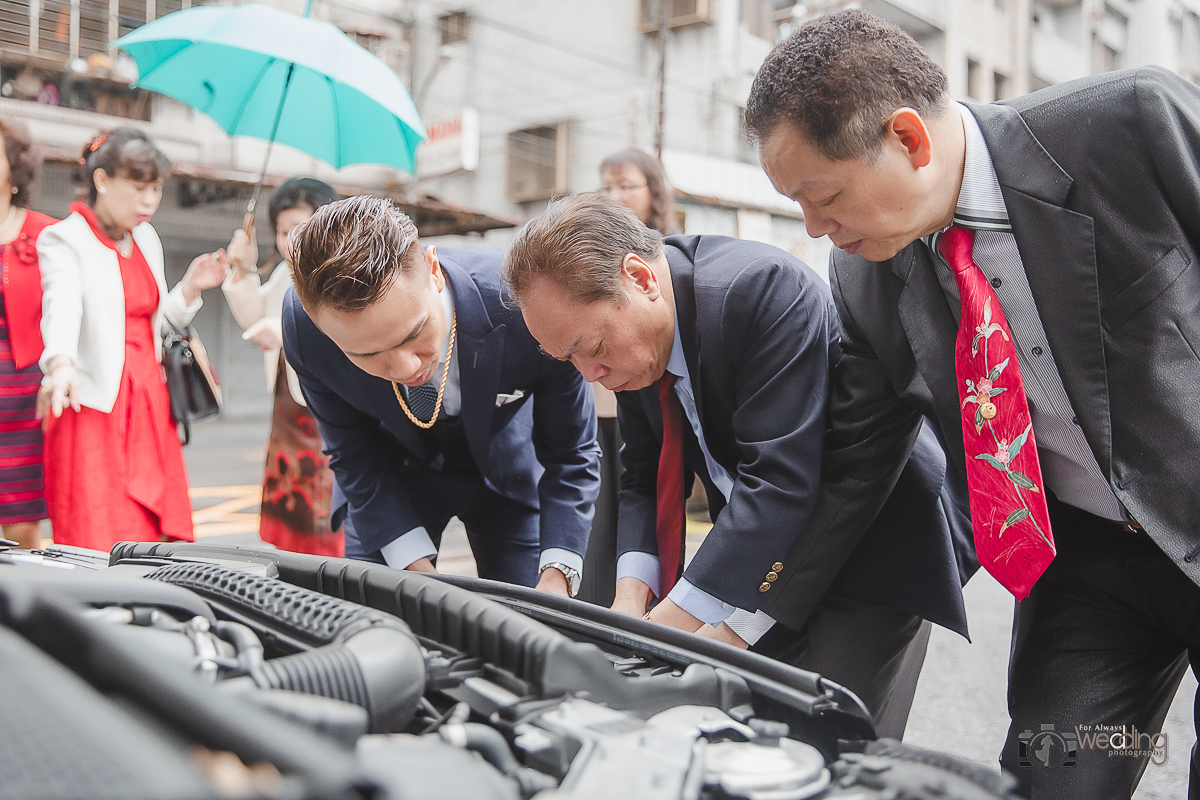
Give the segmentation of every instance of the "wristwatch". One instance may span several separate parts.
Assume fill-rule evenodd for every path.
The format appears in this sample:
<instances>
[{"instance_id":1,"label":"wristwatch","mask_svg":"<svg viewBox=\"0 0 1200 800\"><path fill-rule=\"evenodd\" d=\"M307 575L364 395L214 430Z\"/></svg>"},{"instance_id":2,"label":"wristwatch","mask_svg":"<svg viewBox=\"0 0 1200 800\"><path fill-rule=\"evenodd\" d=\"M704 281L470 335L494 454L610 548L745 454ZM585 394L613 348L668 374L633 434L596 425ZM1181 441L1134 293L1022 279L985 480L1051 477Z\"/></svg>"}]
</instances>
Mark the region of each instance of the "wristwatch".
<instances>
[{"instance_id":1,"label":"wristwatch","mask_svg":"<svg viewBox=\"0 0 1200 800\"><path fill-rule=\"evenodd\" d=\"M547 569L552 567L558 569L567 579L569 590L569 594L572 598L576 596L579 590L581 579L581 575L579 571L560 562L551 562L542 566L539 570L539 576Z\"/></svg>"}]
</instances>

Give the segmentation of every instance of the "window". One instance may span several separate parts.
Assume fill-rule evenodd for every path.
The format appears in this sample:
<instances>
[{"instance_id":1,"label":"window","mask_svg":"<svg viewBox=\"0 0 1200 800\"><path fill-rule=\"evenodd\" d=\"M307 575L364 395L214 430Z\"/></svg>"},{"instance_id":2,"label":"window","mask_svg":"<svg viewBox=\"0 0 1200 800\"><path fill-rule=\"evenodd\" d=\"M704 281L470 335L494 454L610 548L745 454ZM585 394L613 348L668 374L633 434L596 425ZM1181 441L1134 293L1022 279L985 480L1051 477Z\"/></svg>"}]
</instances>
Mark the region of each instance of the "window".
<instances>
[{"instance_id":1,"label":"window","mask_svg":"<svg viewBox=\"0 0 1200 800\"><path fill-rule=\"evenodd\" d=\"M1176 34L1178 50L1180 54L1180 65L1179 72L1186 78L1195 82L1200 78L1200 16L1191 11L1186 11L1181 14L1177 26Z\"/></svg>"},{"instance_id":2,"label":"window","mask_svg":"<svg viewBox=\"0 0 1200 800\"><path fill-rule=\"evenodd\" d=\"M781 22L791 20L790 0L741 0L741 21L746 27L748 33L773 42L777 41L777 31Z\"/></svg>"},{"instance_id":3,"label":"window","mask_svg":"<svg viewBox=\"0 0 1200 800\"><path fill-rule=\"evenodd\" d=\"M72 19L72 0L42 0L36 3L0 0L0 51L25 56L32 54L49 60L62 62L77 56L85 58L94 53L107 53L109 42L134 30L152 19L191 6L193 0L77 0L78 13L77 22Z\"/></svg>"},{"instance_id":4,"label":"window","mask_svg":"<svg viewBox=\"0 0 1200 800\"><path fill-rule=\"evenodd\" d=\"M982 100L980 83L981 77L981 66L979 62L973 59L967 59L967 85L966 90L968 97L978 100Z\"/></svg>"},{"instance_id":5,"label":"window","mask_svg":"<svg viewBox=\"0 0 1200 800\"><path fill-rule=\"evenodd\" d=\"M712 0L639 0L640 13L639 28L642 32L655 32L659 29L663 10L667 11L669 28L675 28L712 22Z\"/></svg>"},{"instance_id":6,"label":"window","mask_svg":"<svg viewBox=\"0 0 1200 800\"><path fill-rule=\"evenodd\" d=\"M42 0L36 3L0 0L0 96L135 119L149 120L151 98L147 92L127 87L131 75L119 60L116 64L108 48L111 41L145 24L152 17L160 17L191 5L191 0ZM67 69L67 63L77 57L82 59L86 65L82 73ZM74 5L78 15L71 14Z\"/></svg>"},{"instance_id":7,"label":"window","mask_svg":"<svg viewBox=\"0 0 1200 800\"><path fill-rule=\"evenodd\" d=\"M387 37L381 34L371 32L351 31L346 31L347 35L357 44L374 55L380 56Z\"/></svg>"},{"instance_id":8,"label":"window","mask_svg":"<svg viewBox=\"0 0 1200 800\"><path fill-rule=\"evenodd\" d=\"M1110 4L1106 3L1102 13L1096 15L1093 28L1093 70L1099 72L1121 69L1125 66L1125 54L1127 49L1129 21L1127 17Z\"/></svg>"},{"instance_id":9,"label":"window","mask_svg":"<svg viewBox=\"0 0 1200 800\"><path fill-rule=\"evenodd\" d=\"M568 121L556 125L542 126L515 131L508 135L508 172L507 193L510 200L517 203L548 199L569 191L569 168L572 161L572 126Z\"/></svg>"},{"instance_id":10,"label":"window","mask_svg":"<svg viewBox=\"0 0 1200 800\"><path fill-rule=\"evenodd\" d=\"M993 100L1000 100L1005 99L1008 95L1008 77L999 72L993 72L993 79L994 89Z\"/></svg>"},{"instance_id":11,"label":"window","mask_svg":"<svg viewBox=\"0 0 1200 800\"><path fill-rule=\"evenodd\" d=\"M469 28L469 18L466 11L456 11L441 15L438 19L438 27L441 45L446 45L464 41L468 38Z\"/></svg>"}]
</instances>

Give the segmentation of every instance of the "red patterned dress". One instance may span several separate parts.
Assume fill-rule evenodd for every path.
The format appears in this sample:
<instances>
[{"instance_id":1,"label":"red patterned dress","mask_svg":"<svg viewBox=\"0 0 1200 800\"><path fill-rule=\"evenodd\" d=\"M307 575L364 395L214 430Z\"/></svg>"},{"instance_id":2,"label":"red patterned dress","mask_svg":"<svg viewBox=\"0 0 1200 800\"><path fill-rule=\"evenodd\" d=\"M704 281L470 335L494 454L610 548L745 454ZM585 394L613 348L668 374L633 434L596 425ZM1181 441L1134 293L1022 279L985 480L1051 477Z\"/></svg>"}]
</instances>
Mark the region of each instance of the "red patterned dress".
<instances>
[{"instance_id":1,"label":"red patterned dress","mask_svg":"<svg viewBox=\"0 0 1200 800\"><path fill-rule=\"evenodd\" d=\"M0 246L0 382L0 525L39 521L47 516L43 487L43 438L40 424L35 417L36 398L42 375L37 363L43 348L40 332L41 290L36 240L41 230L56 220L29 210L21 229L14 242Z\"/></svg>"},{"instance_id":2,"label":"red patterned dress","mask_svg":"<svg viewBox=\"0 0 1200 800\"><path fill-rule=\"evenodd\" d=\"M267 450L260 517L260 537L280 549L317 555L342 557L345 543L343 530L331 531L331 498L334 480L315 419L309 410L293 398L288 386L286 362L281 352L274 396L274 409Z\"/></svg>"},{"instance_id":3,"label":"red patterned dress","mask_svg":"<svg viewBox=\"0 0 1200 800\"><path fill-rule=\"evenodd\" d=\"M82 214L99 240L117 253L124 293L126 318L125 359L119 392L111 414L83 406L78 413L67 407L59 419L50 419L45 440L45 484L54 542L106 550L118 541L156 541L165 538L193 541L193 529L182 450L171 415L166 384L157 354L158 332L153 329L153 319L161 298L152 271L135 243L130 256L124 257L87 206L76 202L70 210Z\"/></svg>"}]
</instances>

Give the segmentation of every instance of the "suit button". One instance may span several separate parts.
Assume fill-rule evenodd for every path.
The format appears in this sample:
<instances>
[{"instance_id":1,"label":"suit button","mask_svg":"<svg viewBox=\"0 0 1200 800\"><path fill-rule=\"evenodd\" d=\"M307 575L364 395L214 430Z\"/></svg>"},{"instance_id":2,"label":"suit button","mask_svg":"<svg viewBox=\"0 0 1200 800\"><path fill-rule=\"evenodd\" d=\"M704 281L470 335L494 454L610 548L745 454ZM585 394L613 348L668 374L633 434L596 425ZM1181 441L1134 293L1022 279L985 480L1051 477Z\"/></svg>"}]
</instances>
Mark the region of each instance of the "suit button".
<instances>
[{"instance_id":1,"label":"suit button","mask_svg":"<svg viewBox=\"0 0 1200 800\"><path fill-rule=\"evenodd\" d=\"M759 592L767 592L771 588L771 584L768 582L763 582L759 588Z\"/></svg>"},{"instance_id":2,"label":"suit button","mask_svg":"<svg viewBox=\"0 0 1200 800\"><path fill-rule=\"evenodd\" d=\"M784 566L782 562L776 562L771 566L771 571L776 572L776 573L782 570Z\"/></svg>"},{"instance_id":3,"label":"suit button","mask_svg":"<svg viewBox=\"0 0 1200 800\"><path fill-rule=\"evenodd\" d=\"M1039 346L1035 346L1032 350L1032 354L1035 356L1039 356L1043 354L1043 349Z\"/></svg>"},{"instance_id":4,"label":"suit button","mask_svg":"<svg viewBox=\"0 0 1200 800\"><path fill-rule=\"evenodd\" d=\"M994 288L1000 288L1002 284L1002 280L998 277L992 279L991 283Z\"/></svg>"},{"instance_id":5,"label":"suit button","mask_svg":"<svg viewBox=\"0 0 1200 800\"><path fill-rule=\"evenodd\" d=\"M766 573L765 580L768 582L774 582L778 578L778 574L773 571Z\"/></svg>"}]
</instances>

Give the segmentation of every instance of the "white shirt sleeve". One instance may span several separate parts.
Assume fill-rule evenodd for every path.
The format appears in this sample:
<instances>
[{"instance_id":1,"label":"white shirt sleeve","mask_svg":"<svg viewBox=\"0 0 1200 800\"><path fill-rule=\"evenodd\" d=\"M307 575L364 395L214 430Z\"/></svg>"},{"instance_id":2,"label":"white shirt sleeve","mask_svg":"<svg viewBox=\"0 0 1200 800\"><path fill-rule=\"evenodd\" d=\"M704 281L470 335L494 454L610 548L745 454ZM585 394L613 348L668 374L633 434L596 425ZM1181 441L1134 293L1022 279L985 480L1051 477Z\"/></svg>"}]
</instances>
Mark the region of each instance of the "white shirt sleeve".
<instances>
[{"instance_id":1,"label":"white shirt sleeve","mask_svg":"<svg viewBox=\"0 0 1200 800\"><path fill-rule=\"evenodd\" d=\"M658 557L648 553L637 551L630 551L621 555L618 559L616 569L616 577L618 581L625 577L631 577L636 578L649 586L655 597L660 596L661 582L660 563Z\"/></svg>"},{"instance_id":2,"label":"white shirt sleeve","mask_svg":"<svg viewBox=\"0 0 1200 800\"><path fill-rule=\"evenodd\" d=\"M583 564L584 560L581 555L563 548L547 548L541 552L539 564L539 573L548 563L560 563L575 570L581 577L583 574Z\"/></svg>"},{"instance_id":3,"label":"white shirt sleeve","mask_svg":"<svg viewBox=\"0 0 1200 800\"><path fill-rule=\"evenodd\" d=\"M411 530L383 546L380 551L387 565L397 569L404 569L422 558L437 556L438 551L424 527L420 526Z\"/></svg>"}]
</instances>

